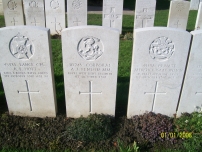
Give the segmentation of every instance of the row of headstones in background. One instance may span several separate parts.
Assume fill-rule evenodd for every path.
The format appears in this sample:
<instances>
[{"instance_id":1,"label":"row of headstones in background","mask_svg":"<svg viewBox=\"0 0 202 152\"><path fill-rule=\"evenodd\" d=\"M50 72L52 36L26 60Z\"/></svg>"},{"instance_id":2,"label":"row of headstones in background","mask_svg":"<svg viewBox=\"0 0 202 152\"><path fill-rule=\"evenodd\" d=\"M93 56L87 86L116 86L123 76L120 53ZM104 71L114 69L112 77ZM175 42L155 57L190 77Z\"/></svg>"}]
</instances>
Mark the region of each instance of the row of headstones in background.
<instances>
[{"instance_id":1,"label":"row of headstones in background","mask_svg":"<svg viewBox=\"0 0 202 152\"><path fill-rule=\"evenodd\" d=\"M156 0L136 0L135 12L135 16L134 29L142 28L147 27L153 27L154 25L155 14L156 6Z\"/></svg>"},{"instance_id":2,"label":"row of headstones in background","mask_svg":"<svg viewBox=\"0 0 202 152\"><path fill-rule=\"evenodd\" d=\"M24 11L25 17L26 25L37 26L50 28L51 30L51 34L60 34L61 32L65 27L65 1L63 0L45 0L45 4L44 5L44 0L33 0L35 1L27 0L23 0ZM5 16L6 26L9 26L24 25L24 19L23 14L22 1L20 0L14 0L6 1L8 0L3 0L4 5L4 14ZM46 18L45 16L46 13Z\"/></svg>"},{"instance_id":3,"label":"row of headstones in background","mask_svg":"<svg viewBox=\"0 0 202 152\"><path fill-rule=\"evenodd\" d=\"M23 2L25 17L26 25L37 26L45 27L50 28L52 34L61 34L61 31L66 27L65 18L65 0L44 0L37 0L32 1L30 0L23 0ZM102 25L108 27L116 28L120 30L120 34L122 30L123 3L123 0L103 0L103 18ZM87 25L87 0L67 0L68 22L68 27L76 26ZM8 0L3 0L4 5L6 26L24 25L24 21L22 4L22 0L14 0L6 1Z\"/></svg>"},{"instance_id":4,"label":"row of headstones in background","mask_svg":"<svg viewBox=\"0 0 202 152\"><path fill-rule=\"evenodd\" d=\"M67 0L67 6L68 22L68 27L78 26L87 25L87 0L76 0L78 1L72 0Z\"/></svg>"},{"instance_id":5,"label":"row of headstones in background","mask_svg":"<svg viewBox=\"0 0 202 152\"><path fill-rule=\"evenodd\" d=\"M147 111L151 111L171 116L175 113L178 106L177 116L180 116L181 112L191 112L202 108L202 89L201 85L202 79L202 53L200 49L202 46L202 30L198 30L190 33L180 29L161 27L149 27L134 30L134 40L132 62L131 75L127 116L130 117L137 114L142 114ZM62 33L62 44L65 93L66 99L67 117L73 117L86 116L92 113L115 115L115 109L117 78L119 43L119 31L105 27L89 26L82 26L65 29ZM52 56L50 45L50 34L48 29L39 27L18 26L14 27L0 28L0 71L10 114L25 116L44 117L55 117L57 110L55 92ZM190 47L191 39L191 33L193 36L192 47ZM189 47L191 51L188 60ZM182 85L184 79L184 86Z\"/></svg>"},{"instance_id":6,"label":"row of headstones in background","mask_svg":"<svg viewBox=\"0 0 202 152\"><path fill-rule=\"evenodd\" d=\"M120 31L120 35L122 32L122 28L123 12L123 0L103 0L103 4L102 21L102 26L104 26L118 29Z\"/></svg>"},{"instance_id":7,"label":"row of headstones in background","mask_svg":"<svg viewBox=\"0 0 202 152\"><path fill-rule=\"evenodd\" d=\"M168 21L167 27L178 28L185 30L186 30L188 20L189 12L190 2L186 1L181 1L177 0L175 1L171 1L170 6Z\"/></svg>"},{"instance_id":8,"label":"row of headstones in background","mask_svg":"<svg viewBox=\"0 0 202 152\"><path fill-rule=\"evenodd\" d=\"M44 4L44 0L37 0L33 1L27 0L23 0L24 9L26 21L26 25L38 26L50 28L51 29L51 33L52 35L56 34L60 34L62 30L66 27L65 20L65 1L63 0L45 0L45 2ZM45 11L44 13L44 9L45 7Z\"/></svg>"},{"instance_id":9,"label":"row of headstones in background","mask_svg":"<svg viewBox=\"0 0 202 152\"><path fill-rule=\"evenodd\" d=\"M191 0L190 5L190 10L198 10L199 7L199 3L202 2L202 0Z\"/></svg>"},{"instance_id":10,"label":"row of headstones in background","mask_svg":"<svg viewBox=\"0 0 202 152\"><path fill-rule=\"evenodd\" d=\"M24 19L23 12L22 1L20 0L12 0L8 1L6 0L2 0L3 2L4 15L5 21L6 26L11 26L24 25Z\"/></svg>"},{"instance_id":11,"label":"row of headstones in background","mask_svg":"<svg viewBox=\"0 0 202 152\"><path fill-rule=\"evenodd\" d=\"M153 27L154 25L155 14L156 6L156 0L136 0L135 17L134 28L136 29L146 27ZM170 6L168 21L167 27L178 28L185 30L187 25L189 12L190 2L186 1L182 1L176 0L178 1L171 1Z\"/></svg>"},{"instance_id":12,"label":"row of headstones in background","mask_svg":"<svg viewBox=\"0 0 202 152\"><path fill-rule=\"evenodd\" d=\"M33 0L35 1L27 0L23 0L24 9L26 21L26 25L30 25L39 26L46 27L51 29L51 34L61 34L61 32L65 27L65 0L46 0L44 5L44 0ZM103 10L102 25L105 26L119 29L120 33L122 32L122 27L123 5L123 0L103 0ZM154 25L156 2L156 0L137 0L136 2L135 15L135 19L134 28L152 27ZM167 27L180 28L186 30L189 12L190 2L186 1L182 1L176 0L178 1L171 1ZM87 25L87 0L67 0L68 20L68 27L76 26ZM22 7L21 0L9 0L11 1L4 0L4 5L6 10L5 17L7 26L18 25L24 25ZM45 6L46 20L46 24L45 21L44 8Z\"/></svg>"}]
</instances>

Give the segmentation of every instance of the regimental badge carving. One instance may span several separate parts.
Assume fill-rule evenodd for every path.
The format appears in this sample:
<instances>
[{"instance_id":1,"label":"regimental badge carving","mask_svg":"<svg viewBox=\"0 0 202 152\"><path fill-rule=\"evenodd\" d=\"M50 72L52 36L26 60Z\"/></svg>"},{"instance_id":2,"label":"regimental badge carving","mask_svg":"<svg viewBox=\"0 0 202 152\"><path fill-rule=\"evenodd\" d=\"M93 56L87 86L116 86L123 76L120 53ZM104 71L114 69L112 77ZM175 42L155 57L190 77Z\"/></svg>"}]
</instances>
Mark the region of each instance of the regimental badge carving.
<instances>
[{"instance_id":1,"label":"regimental badge carving","mask_svg":"<svg viewBox=\"0 0 202 152\"><path fill-rule=\"evenodd\" d=\"M152 59L153 59L160 62L165 61L167 61L173 54L175 50L175 46L174 44L169 38L165 37L160 37L156 39L151 43L149 50L149 53Z\"/></svg>"},{"instance_id":2,"label":"regimental badge carving","mask_svg":"<svg viewBox=\"0 0 202 152\"><path fill-rule=\"evenodd\" d=\"M91 36L87 36L87 37L82 38L78 44L78 48L77 49L80 56L84 59L90 61L94 61L100 57L101 57L104 52L104 47L102 41L99 39Z\"/></svg>"},{"instance_id":3,"label":"regimental badge carving","mask_svg":"<svg viewBox=\"0 0 202 152\"><path fill-rule=\"evenodd\" d=\"M10 42L10 46L9 46L11 54L16 58L22 60L29 60L34 54L34 47L32 43L29 39L30 38L28 38L24 36L19 33L17 35L12 38Z\"/></svg>"},{"instance_id":4,"label":"regimental badge carving","mask_svg":"<svg viewBox=\"0 0 202 152\"><path fill-rule=\"evenodd\" d=\"M176 7L179 12L182 12L180 11L184 10L184 4L182 3L177 3Z\"/></svg>"},{"instance_id":5,"label":"regimental badge carving","mask_svg":"<svg viewBox=\"0 0 202 152\"><path fill-rule=\"evenodd\" d=\"M82 5L82 4L81 0L74 0L72 4L72 7L75 9L80 9Z\"/></svg>"},{"instance_id":6,"label":"regimental badge carving","mask_svg":"<svg viewBox=\"0 0 202 152\"><path fill-rule=\"evenodd\" d=\"M7 4L8 8L11 10L15 10L17 8L17 4L14 0L10 0Z\"/></svg>"},{"instance_id":7,"label":"regimental badge carving","mask_svg":"<svg viewBox=\"0 0 202 152\"><path fill-rule=\"evenodd\" d=\"M35 1L31 1L29 4L29 6L33 8L37 8L38 7L38 3Z\"/></svg>"},{"instance_id":8,"label":"regimental badge carving","mask_svg":"<svg viewBox=\"0 0 202 152\"><path fill-rule=\"evenodd\" d=\"M58 1L59 0L52 0L50 3L50 5L52 9L56 9L59 8L59 4L60 5Z\"/></svg>"}]
</instances>

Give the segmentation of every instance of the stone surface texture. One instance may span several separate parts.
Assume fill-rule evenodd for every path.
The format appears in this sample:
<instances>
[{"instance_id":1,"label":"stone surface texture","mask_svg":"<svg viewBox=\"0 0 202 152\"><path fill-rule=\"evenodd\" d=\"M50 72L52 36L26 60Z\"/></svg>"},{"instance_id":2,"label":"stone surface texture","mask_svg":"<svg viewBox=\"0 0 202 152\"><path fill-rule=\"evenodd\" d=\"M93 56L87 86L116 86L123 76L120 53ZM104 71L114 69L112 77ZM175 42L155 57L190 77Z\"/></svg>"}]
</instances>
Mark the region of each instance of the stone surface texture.
<instances>
[{"instance_id":1,"label":"stone surface texture","mask_svg":"<svg viewBox=\"0 0 202 152\"><path fill-rule=\"evenodd\" d=\"M149 27L153 27L154 23L155 16L156 0L136 0L135 15L134 27L135 29L140 28Z\"/></svg>"},{"instance_id":2,"label":"stone surface texture","mask_svg":"<svg viewBox=\"0 0 202 152\"><path fill-rule=\"evenodd\" d=\"M37 26L45 27L45 19L44 4L44 0L23 0L24 11L25 15L26 25Z\"/></svg>"},{"instance_id":3,"label":"stone surface texture","mask_svg":"<svg viewBox=\"0 0 202 152\"><path fill-rule=\"evenodd\" d=\"M171 0L170 7L168 21L167 27L177 28L181 29L186 30L188 20L189 12L190 2L186 1L173 0L172 2Z\"/></svg>"},{"instance_id":4,"label":"stone surface texture","mask_svg":"<svg viewBox=\"0 0 202 152\"><path fill-rule=\"evenodd\" d=\"M20 0L3 0L3 6L4 14L5 22L6 26L11 26L24 25L24 18L22 5L22 1Z\"/></svg>"},{"instance_id":5,"label":"stone surface texture","mask_svg":"<svg viewBox=\"0 0 202 152\"><path fill-rule=\"evenodd\" d=\"M25 17L26 25L37 26L45 27L45 22L44 5L44 0L37 0L33 1L27 0L23 0L23 2Z\"/></svg>"},{"instance_id":6,"label":"stone surface texture","mask_svg":"<svg viewBox=\"0 0 202 152\"><path fill-rule=\"evenodd\" d=\"M65 0L45 0L45 6L46 22L46 27L49 28L50 28L51 34L51 35L55 35L56 34L61 35L62 30L66 28L65 15Z\"/></svg>"},{"instance_id":7,"label":"stone surface texture","mask_svg":"<svg viewBox=\"0 0 202 152\"><path fill-rule=\"evenodd\" d=\"M199 4L202 0L190 0L190 10L198 10L199 6Z\"/></svg>"},{"instance_id":8,"label":"stone surface texture","mask_svg":"<svg viewBox=\"0 0 202 152\"><path fill-rule=\"evenodd\" d=\"M0 0L0 15L3 15L3 5L2 0Z\"/></svg>"},{"instance_id":9,"label":"stone surface texture","mask_svg":"<svg viewBox=\"0 0 202 152\"><path fill-rule=\"evenodd\" d=\"M87 25L87 0L67 0L67 12L68 16L67 14L68 22L68 27Z\"/></svg>"},{"instance_id":10,"label":"stone surface texture","mask_svg":"<svg viewBox=\"0 0 202 152\"><path fill-rule=\"evenodd\" d=\"M190 43L191 35L190 33L182 30L172 28L160 27L147 27L149 28L136 29L134 32L134 38L133 49L132 64L129 93L128 110L127 117L130 118L135 115L144 114L142 113L153 111L151 112L159 113L170 116L173 116L176 112L184 74L189 48Z\"/></svg>"},{"instance_id":11,"label":"stone surface texture","mask_svg":"<svg viewBox=\"0 0 202 152\"><path fill-rule=\"evenodd\" d=\"M102 26L103 26L119 29L121 35L122 31L122 26L123 10L123 0L103 0L103 7L102 22Z\"/></svg>"},{"instance_id":12,"label":"stone surface texture","mask_svg":"<svg viewBox=\"0 0 202 152\"><path fill-rule=\"evenodd\" d=\"M198 30L202 28L202 2L200 2L200 3L197 16L195 27L195 30Z\"/></svg>"},{"instance_id":13,"label":"stone surface texture","mask_svg":"<svg viewBox=\"0 0 202 152\"><path fill-rule=\"evenodd\" d=\"M202 109L202 64L202 59L201 61L202 55L202 50L201 52L202 44L202 30L197 30L190 33L194 36L193 37L192 44L188 62L187 69L186 73L183 87L180 101L178 109L177 116L180 116L182 112L186 112L190 113L196 111L200 112Z\"/></svg>"},{"instance_id":14,"label":"stone surface texture","mask_svg":"<svg viewBox=\"0 0 202 152\"><path fill-rule=\"evenodd\" d=\"M63 30L62 35L63 66L64 72L65 89L66 103L67 117L72 117L76 118L81 116L85 117L92 113L105 114L114 116L115 114L116 93L117 79L118 62L119 46L119 30L106 27L92 26L81 26L79 27L74 27Z\"/></svg>"},{"instance_id":15,"label":"stone surface texture","mask_svg":"<svg viewBox=\"0 0 202 152\"><path fill-rule=\"evenodd\" d=\"M0 29L0 68L2 81L5 94L9 111L10 114L23 116L38 117L56 117L56 105L54 76L53 71L51 50L49 29L40 27L26 26L16 26L14 27L8 27Z\"/></svg>"}]
</instances>

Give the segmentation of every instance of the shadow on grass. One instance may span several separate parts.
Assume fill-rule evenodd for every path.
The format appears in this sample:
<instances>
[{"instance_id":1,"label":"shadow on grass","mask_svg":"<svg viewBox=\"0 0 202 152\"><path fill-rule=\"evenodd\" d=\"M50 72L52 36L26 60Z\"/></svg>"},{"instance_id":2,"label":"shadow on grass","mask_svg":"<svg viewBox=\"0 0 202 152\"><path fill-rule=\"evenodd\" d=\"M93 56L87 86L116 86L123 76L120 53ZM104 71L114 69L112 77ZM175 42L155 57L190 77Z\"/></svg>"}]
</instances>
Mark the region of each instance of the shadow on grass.
<instances>
[{"instance_id":1,"label":"shadow on grass","mask_svg":"<svg viewBox=\"0 0 202 152\"><path fill-rule=\"evenodd\" d=\"M115 115L118 119L118 117L126 116L127 110L128 98L129 88L129 84L130 78L128 77L118 77L117 91L116 100L116 110Z\"/></svg>"},{"instance_id":2,"label":"shadow on grass","mask_svg":"<svg viewBox=\"0 0 202 152\"><path fill-rule=\"evenodd\" d=\"M170 5L170 0L157 0L156 5L156 10L164 10L169 9Z\"/></svg>"},{"instance_id":3,"label":"shadow on grass","mask_svg":"<svg viewBox=\"0 0 202 152\"><path fill-rule=\"evenodd\" d=\"M55 75L55 79L56 85L55 83L56 91L57 106L58 108L58 114L66 114L66 110L65 97L64 83L64 79L63 75Z\"/></svg>"},{"instance_id":4,"label":"shadow on grass","mask_svg":"<svg viewBox=\"0 0 202 152\"><path fill-rule=\"evenodd\" d=\"M162 10L169 9L170 4L170 0L157 0L156 5L156 10ZM124 8L128 8L132 10L135 10L136 0L124 0Z\"/></svg>"},{"instance_id":5,"label":"shadow on grass","mask_svg":"<svg viewBox=\"0 0 202 152\"><path fill-rule=\"evenodd\" d=\"M122 30L122 34L125 35L127 33L133 33L133 27L123 27Z\"/></svg>"},{"instance_id":6,"label":"shadow on grass","mask_svg":"<svg viewBox=\"0 0 202 152\"><path fill-rule=\"evenodd\" d=\"M3 92L4 88L3 90L3 85L1 80L0 82L0 90L2 90L2 92L0 94L0 114L2 114L8 111L8 109L6 101L5 94Z\"/></svg>"}]
</instances>

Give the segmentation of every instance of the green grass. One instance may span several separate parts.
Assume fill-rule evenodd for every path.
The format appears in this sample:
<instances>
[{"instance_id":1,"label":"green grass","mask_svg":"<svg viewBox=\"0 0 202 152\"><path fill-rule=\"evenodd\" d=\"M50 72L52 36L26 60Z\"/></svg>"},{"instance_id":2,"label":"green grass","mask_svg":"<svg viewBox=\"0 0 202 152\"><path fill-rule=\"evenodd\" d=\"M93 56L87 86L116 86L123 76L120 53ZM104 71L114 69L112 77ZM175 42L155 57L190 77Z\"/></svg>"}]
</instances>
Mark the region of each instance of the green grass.
<instances>
[{"instance_id":1,"label":"green grass","mask_svg":"<svg viewBox=\"0 0 202 152\"><path fill-rule=\"evenodd\" d=\"M176 130L174 130L178 133L186 132L190 134L191 132L191 138L186 139L183 144L186 150L186 151L193 152L201 151L202 145L202 112L200 113L195 112L190 115L189 114L181 116L181 117L175 120Z\"/></svg>"}]
</instances>

